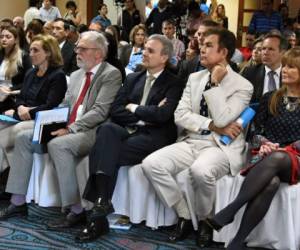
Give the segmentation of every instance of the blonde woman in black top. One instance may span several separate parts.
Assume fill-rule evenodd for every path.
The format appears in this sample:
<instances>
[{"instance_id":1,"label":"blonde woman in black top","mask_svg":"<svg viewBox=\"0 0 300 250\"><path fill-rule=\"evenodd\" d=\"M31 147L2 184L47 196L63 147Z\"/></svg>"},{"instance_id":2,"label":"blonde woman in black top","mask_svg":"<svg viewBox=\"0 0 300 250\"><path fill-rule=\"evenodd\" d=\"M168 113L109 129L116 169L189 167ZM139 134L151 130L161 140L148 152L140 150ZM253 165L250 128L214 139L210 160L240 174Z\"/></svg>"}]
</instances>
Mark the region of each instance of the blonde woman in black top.
<instances>
[{"instance_id":1,"label":"blonde woman in black top","mask_svg":"<svg viewBox=\"0 0 300 250\"><path fill-rule=\"evenodd\" d=\"M246 238L259 222L264 218L277 191L281 182L292 184L298 183L300 176L300 70L300 47L296 47L286 52L283 58L282 79L283 87L276 91L263 96L255 122L256 128L256 133L259 134L258 156L258 161L252 169L247 174L238 195L233 202L219 212L212 219L207 219L207 223L214 229L219 230L224 226L232 222L237 212L243 205L247 204L239 229L227 249L234 250L238 249L241 250L246 249L244 242Z\"/></svg>"}]
</instances>

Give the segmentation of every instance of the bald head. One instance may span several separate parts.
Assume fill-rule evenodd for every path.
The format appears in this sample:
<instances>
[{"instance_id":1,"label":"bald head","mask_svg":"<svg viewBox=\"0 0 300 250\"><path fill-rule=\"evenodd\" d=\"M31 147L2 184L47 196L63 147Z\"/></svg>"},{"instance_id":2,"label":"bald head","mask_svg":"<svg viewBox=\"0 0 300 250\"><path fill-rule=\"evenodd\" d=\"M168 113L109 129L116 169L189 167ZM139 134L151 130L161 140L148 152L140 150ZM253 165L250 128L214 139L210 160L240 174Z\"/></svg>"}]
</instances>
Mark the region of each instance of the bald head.
<instances>
[{"instance_id":1,"label":"bald head","mask_svg":"<svg viewBox=\"0 0 300 250\"><path fill-rule=\"evenodd\" d=\"M24 21L23 17L19 16L16 16L13 20L13 24L16 28L17 27L24 29Z\"/></svg>"}]
</instances>

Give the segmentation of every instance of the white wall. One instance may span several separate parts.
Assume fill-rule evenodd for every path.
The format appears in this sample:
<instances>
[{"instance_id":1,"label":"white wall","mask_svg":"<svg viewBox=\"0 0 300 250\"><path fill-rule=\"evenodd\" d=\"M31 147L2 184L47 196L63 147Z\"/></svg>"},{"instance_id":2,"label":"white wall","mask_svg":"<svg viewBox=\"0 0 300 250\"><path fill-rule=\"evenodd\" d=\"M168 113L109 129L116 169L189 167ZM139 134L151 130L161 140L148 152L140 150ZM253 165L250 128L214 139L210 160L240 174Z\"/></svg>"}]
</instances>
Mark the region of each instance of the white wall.
<instances>
[{"instance_id":1,"label":"white wall","mask_svg":"<svg viewBox=\"0 0 300 250\"><path fill-rule=\"evenodd\" d=\"M218 4L224 4L226 13L226 15L228 18L228 22L229 26L228 29L234 33L236 34L237 33L238 23L238 16L239 0L218 0Z\"/></svg>"}]
</instances>

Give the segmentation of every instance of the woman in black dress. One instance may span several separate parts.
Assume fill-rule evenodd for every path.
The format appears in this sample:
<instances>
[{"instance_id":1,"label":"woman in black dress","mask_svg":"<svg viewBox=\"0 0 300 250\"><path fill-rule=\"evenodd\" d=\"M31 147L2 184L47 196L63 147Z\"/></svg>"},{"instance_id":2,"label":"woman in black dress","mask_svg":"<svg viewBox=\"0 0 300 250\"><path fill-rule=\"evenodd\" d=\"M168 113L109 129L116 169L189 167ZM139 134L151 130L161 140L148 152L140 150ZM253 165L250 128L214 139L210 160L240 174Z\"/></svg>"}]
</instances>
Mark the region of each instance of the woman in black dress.
<instances>
[{"instance_id":1,"label":"woman in black dress","mask_svg":"<svg viewBox=\"0 0 300 250\"><path fill-rule=\"evenodd\" d=\"M227 249L234 250L239 250L246 249L244 241L257 224L264 218L277 191L281 182L296 184L300 178L300 93L300 47L296 47L286 52L283 59L282 78L283 86L277 91L265 94L262 99L255 121L256 131L257 137L259 142L257 155L259 160L246 176L238 195L233 202L219 212L212 219L207 219L207 223L216 230L220 230L224 226L230 223L234 220L234 216L243 205L247 204L238 232L230 243Z\"/></svg>"}]
</instances>

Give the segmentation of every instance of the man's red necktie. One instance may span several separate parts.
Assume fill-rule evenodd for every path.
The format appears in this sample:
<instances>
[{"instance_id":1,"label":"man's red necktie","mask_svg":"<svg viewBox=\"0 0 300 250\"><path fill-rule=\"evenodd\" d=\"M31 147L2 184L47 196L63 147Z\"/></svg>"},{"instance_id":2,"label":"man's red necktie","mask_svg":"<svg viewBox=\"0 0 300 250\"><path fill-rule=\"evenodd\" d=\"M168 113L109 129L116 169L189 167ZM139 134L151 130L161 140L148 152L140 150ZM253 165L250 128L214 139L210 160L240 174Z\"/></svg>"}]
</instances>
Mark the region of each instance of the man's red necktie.
<instances>
[{"instance_id":1,"label":"man's red necktie","mask_svg":"<svg viewBox=\"0 0 300 250\"><path fill-rule=\"evenodd\" d=\"M69 122L69 124L71 124L76 121L77 112L79 107L82 103L89 87L91 83L91 78L92 72L86 72L86 78L85 83L79 96L76 102L70 115Z\"/></svg>"}]
</instances>

